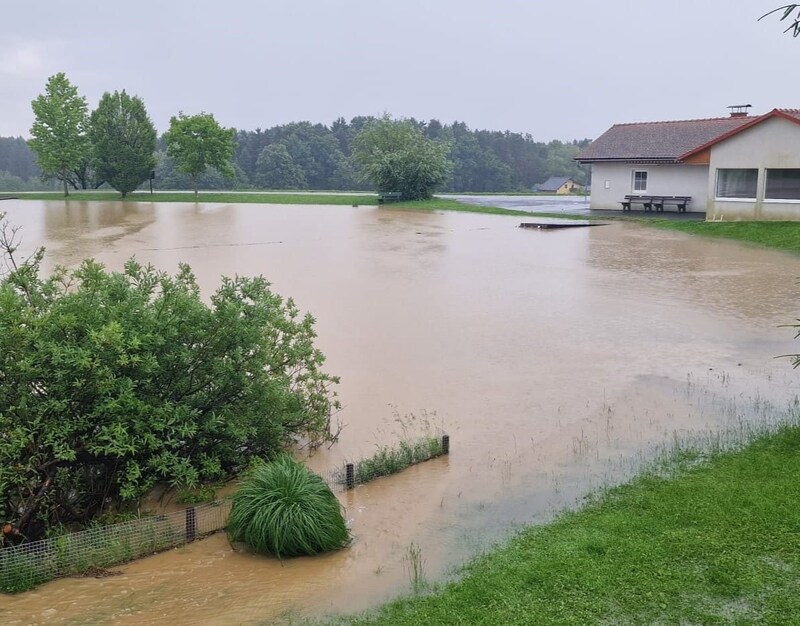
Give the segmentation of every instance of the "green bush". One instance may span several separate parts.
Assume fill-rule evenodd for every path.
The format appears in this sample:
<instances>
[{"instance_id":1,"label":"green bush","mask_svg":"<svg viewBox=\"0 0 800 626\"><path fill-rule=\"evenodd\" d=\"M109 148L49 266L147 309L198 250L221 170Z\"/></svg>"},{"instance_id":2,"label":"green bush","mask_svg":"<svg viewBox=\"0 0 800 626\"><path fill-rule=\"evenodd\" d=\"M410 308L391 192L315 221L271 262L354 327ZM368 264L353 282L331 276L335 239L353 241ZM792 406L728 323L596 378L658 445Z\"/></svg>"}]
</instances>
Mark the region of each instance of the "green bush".
<instances>
[{"instance_id":1,"label":"green bush","mask_svg":"<svg viewBox=\"0 0 800 626\"><path fill-rule=\"evenodd\" d=\"M47 278L40 277L41 249L28 262L12 261L13 244L0 245L0 522L11 524L13 533L0 534L0 547L21 535L33 541L64 528L83 528L107 511L129 510L159 482L181 489L199 489L237 474L254 457L269 457L304 438L314 445L337 438L330 429L330 414L338 407L332 387L338 380L322 371L324 356L314 346L314 317L302 315L292 300L274 294L265 278L226 277L207 303L189 267L182 265L175 277L129 259L123 272L111 272L90 259L74 270L57 269ZM0 215L0 232L13 236ZM3 268L16 264L18 269L4 274Z\"/></svg>"},{"instance_id":2,"label":"green bush","mask_svg":"<svg viewBox=\"0 0 800 626\"><path fill-rule=\"evenodd\" d=\"M341 505L323 479L289 456L284 455L271 462L256 466L244 480L233 497L233 504L228 523L228 533L231 541L240 541L256 552L274 555L280 558L316 554L345 547L349 540Z\"/></svg>"}]
</instances>

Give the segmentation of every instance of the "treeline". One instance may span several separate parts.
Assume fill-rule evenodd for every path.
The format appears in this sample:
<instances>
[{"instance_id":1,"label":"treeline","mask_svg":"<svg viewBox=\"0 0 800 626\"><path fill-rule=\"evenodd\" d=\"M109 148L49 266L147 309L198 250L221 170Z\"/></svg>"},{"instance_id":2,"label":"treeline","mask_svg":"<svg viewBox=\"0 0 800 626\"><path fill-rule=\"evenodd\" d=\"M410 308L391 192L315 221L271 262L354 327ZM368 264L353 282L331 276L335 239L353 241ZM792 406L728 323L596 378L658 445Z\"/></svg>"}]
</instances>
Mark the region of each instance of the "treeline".
<instances>
[{"instance_id":1,"label":"treeline","mask_svg":"<svg viewBox=\"0 0 800 626\"><path fill-rule=\"evenodd\" d=\"M350 190L369 189L356 177L356 169L351 159L353 139L372 118L360 116L349 121L341 117L329 125L298 122L250 131L241 130L236 133L233 163L235 174L231 180L210 169L198 179L198 187L206 189L261 189ZM428 138L446 142L453 165L451 174L440 190L455 192L500 192L525 191L552 176L572 176L580 185L588 182L587 171L572 159L590 140L537 142L528 134L470 129L463 121L445 125L435 119L427 122L412 120ZM41 182L35 156L23 138L0 137L0 191L19 191L54 188L53 184ZM155 184L158 189L192 189L190 175L178 172L166 152L166 143L162 135L158 142Z\"/></svg>"},{"instance_id":2,"label":"treeline","mask_svg":"<svg viewBox=\"0 0 800 626\"><path fill-rule=\"evenodd\" d=\"M43 182L40 178L40 170L37 164L36 157L23 137L0 137L0 191L25 191L48 190L55 188L55 181Z\"/></svg>"}]
</instances>

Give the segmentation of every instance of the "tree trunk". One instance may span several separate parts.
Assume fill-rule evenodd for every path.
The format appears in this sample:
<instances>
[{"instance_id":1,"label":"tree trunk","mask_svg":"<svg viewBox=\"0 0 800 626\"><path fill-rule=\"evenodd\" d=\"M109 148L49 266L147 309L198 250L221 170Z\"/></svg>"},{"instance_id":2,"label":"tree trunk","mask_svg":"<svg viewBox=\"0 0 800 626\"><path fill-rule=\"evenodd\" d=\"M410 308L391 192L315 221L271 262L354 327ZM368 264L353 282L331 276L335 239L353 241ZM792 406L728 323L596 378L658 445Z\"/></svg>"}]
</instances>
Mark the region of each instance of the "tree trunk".
<instances>
[{"instance_id":1,"label":"tree trunk","mask_svg":"<svg viewBox=\"0 0 800 626\"><path fill-rule=\"evenodd\" d=\"M62 176L64 192L64 196L67 197L69 196L68 184L66 175L65 172Z\"/></svg>"},{"instance_id":2,"label":"tree trunk","mask_svg":"<svg viewBox=\"0 0 800 626\"><path fill-rule=\"evenodd\" d=\"M194 194L195 198L196 199L198 195L197 180L197 174L193 174L192 177Z\"/></svg>"}]
</instances>

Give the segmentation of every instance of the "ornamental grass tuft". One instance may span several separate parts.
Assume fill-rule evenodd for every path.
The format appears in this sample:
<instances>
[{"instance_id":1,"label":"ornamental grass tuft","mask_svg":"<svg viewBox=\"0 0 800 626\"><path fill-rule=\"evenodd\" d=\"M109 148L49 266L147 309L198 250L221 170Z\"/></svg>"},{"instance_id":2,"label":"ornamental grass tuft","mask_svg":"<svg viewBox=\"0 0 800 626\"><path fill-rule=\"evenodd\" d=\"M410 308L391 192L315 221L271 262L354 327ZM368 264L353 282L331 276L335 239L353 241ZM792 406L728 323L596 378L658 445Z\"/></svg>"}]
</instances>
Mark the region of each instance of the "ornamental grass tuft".
<instances>
[{"instance_id":1,"label":"ornamental grass tuft","mask_svg":"<svg viewBox=\"0 0 800 626\"><path fill-rule=\"evenodd\" d=\"M245 479L233 497L233 504L228 524L228 534L231 541L241 541L252 551L281 558L317 554L342 548L347 545L350 539L340 503L322 478L288 455L284 455L271 462L256 466Z\"/></svg>"}]
</instances>

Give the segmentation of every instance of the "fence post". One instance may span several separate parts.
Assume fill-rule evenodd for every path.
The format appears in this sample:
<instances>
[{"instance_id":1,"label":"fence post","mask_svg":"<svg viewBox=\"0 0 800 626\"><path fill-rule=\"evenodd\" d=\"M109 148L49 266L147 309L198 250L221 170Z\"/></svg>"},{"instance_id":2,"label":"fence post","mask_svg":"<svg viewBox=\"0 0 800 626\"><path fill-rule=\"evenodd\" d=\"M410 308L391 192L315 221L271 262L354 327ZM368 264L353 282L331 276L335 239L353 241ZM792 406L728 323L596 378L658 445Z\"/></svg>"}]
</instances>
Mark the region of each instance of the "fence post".
<instances>
[{"instance_id":1,"label":"fence post","mask_svg":"<svg viewBox=\"0 0 800 626\"><path fill-rule=\"evenodd\" d=\"M186 541L191 542L197 538L197 513L195 507L190 507L186 509L186 520L185 524L186 534Z\"/></svg>"},{"instance_id":2,"label":"fence post","mask_svg":"<svg viewBox=\"0 0 800 626\"><path fill-rule=\"evenodd\" d=\"M346 488L350 489L354 488L355 484L354 467L354 463L346 463Z\"/></svg>"},{"instance_id":3,"label":"fence post","mask_svg":"<svg viewBox=\"0 0 800 626\"><path fill-rule=\"evenodd\" d=\"M441 441L442 449L442 454L446 455L449 454L450 444L450 439L448 434L444 434L443 436L442 434L442 443Z\"/></svg>"}]
</instances>

